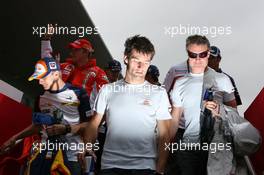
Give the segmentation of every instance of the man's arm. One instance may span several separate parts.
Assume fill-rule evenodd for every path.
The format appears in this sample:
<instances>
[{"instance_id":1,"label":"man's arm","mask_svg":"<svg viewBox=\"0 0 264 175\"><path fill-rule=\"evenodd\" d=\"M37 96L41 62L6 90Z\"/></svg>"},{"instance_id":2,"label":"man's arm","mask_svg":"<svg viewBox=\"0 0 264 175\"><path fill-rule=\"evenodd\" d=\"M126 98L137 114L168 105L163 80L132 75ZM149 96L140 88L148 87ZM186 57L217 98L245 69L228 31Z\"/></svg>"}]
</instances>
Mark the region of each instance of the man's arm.
<instances>
[{"instance_id":1,"label":"man's arm","mask_svg":"<svg viewBox=\"0 0 264 175\"><path fill-rule=\"evenodd\" d=\"M98 113L95 113L95 114L87 124L85 128L84 127L83 138L84 145L92 143L92 144L95 143L97 136L98 128L100 124L103 117L103 115ZM86 167L85 166L85 157L86 153L90 154L91 155L96 159L95 155L92 150L85 150L84 153L80 154L78 154L78 159L80 163L82 168Z\"/></svg>"},{"instance_id":2,"label":"man's arm","mask_svg":"<svg viewBox=\"0 0 264 175\"><path fill-rule=\"evenodd\" d=\"M222 75L223 75L223 77L219 83L220 88L223 89L224 93L223 94L223 104L227 106L229 106L233 108L237 108L236 98L235 95L234 90L235 88L228 76L229 75L223 74L219 74Z\"/></svg>"},{"instance_id":3,"label":"man's arm","mask_svg":"<svg viewBox=\"0 0 264 175\"><path fill-rule=\"evenodd\" d=\"M17 140L22 139L29 136L36 134L37 134L39 133L41 129L41 125L39 125L31 124L31 125L19 133L14 136L15 139Z\"/></svg>"},{"instance_id":4,"label":"man's arm","mask_svg":"<svg viewBox=\"0 0 264 175\"><path fill-rule=\"evenodd\" d=\"M79 124L71 125L69 125L70 129L69 130L70 133L82 135L84 138L84 143L94 143L97 137L97 130L100 123L102 119L103 118L101 114L96 113L95 115L90 118L87 122L83 122ZM49 136L59 135L67 133L67 125L61 124L56 124L49 126L46 130ZM85 137L87 141L88 140L89 141L85 142ZM95 131L96 133L93 132ZM89 138L91 137L92 139ZM98 123L99 121L99 125Z\"/></svg>"},{"instance_id":5,"label":"man's arm","mask_svg":"<svg viewBox=\"0 0 264 175\"><path fill-rule=\"evenodd\" d=\"M167 120L158 120L158 129L159 133L158 142L158 158L156 167L156 171L159 173L163 173L165 168L166 163L168 155L168 151L166 151L165 147L166 143L169 143L170 141L170 125L171 119Z\"/></svg>"},{"instance_id":6,"label":"man's arm","mask_svg":"<svg viewBox=\"0 0 264 175\"><path fill-rule=\"evenodd\" d=\"M237 106L242 105L242 101L239 94L236 84L234 80L231 76L224 72L223 73L228 76L234 88L234 92L236 103Z\"/></svg>"},{"instance_id":7,"label":"man's arm","mask_svg":"<svg viewBox=\"0 0 264 175\"><path fill-rule=\"evenodd\" d=\"M44 35L41 39L41 58L50 57L52 57L52 54L53 50L51 45L51 41L50 43L53 33L52 35L53 26L50 24L48 24L48 30L50 30L46 33Z\"/></svg>"},{"instance_id":8,"label":"man's arm","mask_svg":"<svg viewBox=\"0 0 264 175\"><path fill-rule=\"evenodd\" d=\"M88 143L94 143L96 141L98 129L99 126L103 117L103 115L98 113L95 113L95 114L88 123L87 125L88 126L84 128L84 133L83 133L84 138L84 142L85 144Z\"/></svg>"},{"instance_id":9,"label":"man's arm","mask_svg":"<svg viewBox=\"0 0 264 175\"><path fill-rule=\"evenodd\" d=\"M4 143L0 148L0 154L4 153L8 148L12 148L14 146L16 141L35 134L38 134L41 129L41 127L42 126L38 125L31 124L31 125L24 129L24 130L13 136Z\"/></svg>"},{"instance_id":10,"label":"man's arm","mask_svg":"<svg viewBox=\"0 0 264 175\"><path fill-rule=\"evenodd\" d=\"M49 136L53 136L65 134L69 133L83 135L81 134L85 131L83 130L87 127L87 123L89 122L83 122L79 124L70 125L60 124L55 124L47 127L46 130L46 131Z\"/></svg>"},{"instance_id":11,"label":"man's arm","mask_svg":"<svg viewBox=\"0 0 264 175\"><path fill-rule=\"evenodd\" d=\"M171 112L172 119L170 129L170 137L171 141L173 141L175 137L179 126L179 122L183 112L183 108L181 107L177 107L173 106Z\"/></svg>"}]
</instances>

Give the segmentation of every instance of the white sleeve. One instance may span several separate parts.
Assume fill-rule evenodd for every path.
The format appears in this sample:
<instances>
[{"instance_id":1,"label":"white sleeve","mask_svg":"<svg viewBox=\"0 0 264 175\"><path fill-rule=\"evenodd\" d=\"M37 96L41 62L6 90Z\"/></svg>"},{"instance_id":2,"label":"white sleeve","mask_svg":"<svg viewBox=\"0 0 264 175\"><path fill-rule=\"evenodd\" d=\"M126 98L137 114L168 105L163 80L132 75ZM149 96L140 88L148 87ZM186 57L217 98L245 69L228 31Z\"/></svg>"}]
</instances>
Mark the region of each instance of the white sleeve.
<instances>
[{"instance_id":1,"label":"white sleeve","mask_svg":"<svg viewBox=\"0 0 264 175\"><path fill-rule=\"evenodd\" d=\"M98 94L95 83L93 86L92 92L90 94L90 105L92 109L93 109L95 102L96 98Z\"/></svg>"},{"instance_id":2,"label":"white sleeve","mask_svg":"<svg viewBox=\"0 0 264 175\"><path fill-rule=\"evenodd\" d=\"M41 58L49 57L50 59L52 57L51 53L53 52L51 45L51 42L48 40L42 40L41 43Z\"/></svg>"},{"instance_id":3,"label":"white sleeve","mask_svg":"<svg viewBox=\"0 0 264 175\"><path fill-rule=\"evenodd\" d=\"M172 105L175 107L182 107L183 105L182 98L180 94L180 90L178 82L176 80L176 83L175 83L173 88L171 92L170 93L170 98L172 102Z\"/></svg>"},{"instance_id":4,"label":"white sleeve","mask_svg":"<svg viewBox=\"0 0 264 175\"><path fill-rule=\"evenodd\" d=\"M164 88L163 90L162 88L162 92L160 101L160 105L158 109L156 114L157 118L157 120L166 120L171 119L171 116L169 111L170 105L170 104L167 93Z\"/></svg>"},{"instance_id":5,"label":"white sleeve","mask_svg":"<svg viewBox=\"0 0 264 175\"><path fill-rule=\"evenodd\" d=\"M163 83L164 87L168 93L168 91L169 91L171 86L173 82L174 76L174 67L171 67L169 71L167 73Z\"/></svg>"},{"instance_id":6,"label":"white sleeve","mask_svg":"<svg viewBox=\"0 0 264 175\"><path fill-rule=\"evenodd\" d=\"M104 115L106 107L107 107L108 91L108 89L106 85L104 85L100 90L96 97L93 108L93 110L102 115Z\"/></svg>"},{"instance_id":7,"label":"white sleeve","mask_svg":"<svg viewBox=\"0 0 264 175\"><path fill-rule=\"evenodd\" d=\"M230 101L235 100L234 89L234 88L231 81L230 80L227 76L223 74L223 76L220 80L220 81L217 82L218 86L224 93L223 98L223 102L227 102Z\"/></svg>"}]
</instances>

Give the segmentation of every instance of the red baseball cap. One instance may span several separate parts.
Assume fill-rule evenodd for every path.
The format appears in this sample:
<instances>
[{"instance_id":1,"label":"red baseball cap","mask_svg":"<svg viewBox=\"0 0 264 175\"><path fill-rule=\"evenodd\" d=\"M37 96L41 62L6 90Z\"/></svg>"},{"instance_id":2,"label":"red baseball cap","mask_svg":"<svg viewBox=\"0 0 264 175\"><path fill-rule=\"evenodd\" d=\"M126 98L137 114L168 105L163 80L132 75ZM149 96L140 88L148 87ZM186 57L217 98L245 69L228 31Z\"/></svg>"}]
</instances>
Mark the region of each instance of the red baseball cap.
<instances>
[{"instance_id":1,"label":"red baseball cap","mask_svg":"<svg viewBox=\"0 0 264 175\"><path fill-rule=\"evenodd\" d=\"M91 43L87 40L85 39L78 39L71 43L69 43L68 47L71 48L79 49L81 48L86 49L90 52L94 52L94 50Z\"/></svg>"}]
</instances>

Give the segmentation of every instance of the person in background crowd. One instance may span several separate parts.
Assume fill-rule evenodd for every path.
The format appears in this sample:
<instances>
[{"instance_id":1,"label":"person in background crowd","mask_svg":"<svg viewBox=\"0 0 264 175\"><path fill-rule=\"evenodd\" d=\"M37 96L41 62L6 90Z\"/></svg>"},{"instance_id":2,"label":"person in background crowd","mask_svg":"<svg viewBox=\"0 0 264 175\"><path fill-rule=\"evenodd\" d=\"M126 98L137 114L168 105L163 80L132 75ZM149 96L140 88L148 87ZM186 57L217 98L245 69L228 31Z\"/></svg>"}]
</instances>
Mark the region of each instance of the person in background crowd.
<instances>
[{"instance_id":1,"label":"person in background crowd","mask_svg":"<svg viewBox=\"0 0 264 175\"><path fill-rule=\"evenodd\" d=\"M62 77L63 81L70 83L74 86L85 89L90 97L91 108L93 107L94 101L99 90L103 85L109 82L106 75L104 71L96 65L96 59L93 55L94 49L90 41L86 39L82 38L83 39L78 39L68 44L68 48L70 49L70 58L67 58L65 62L60 64L61 68ZM52 53L51 40L52 35L47 34L42 38L41 45L41 54L42 58L51 56Z\"/></svg>"},{"instance_id":2,"label":"person in background crowd","mask_svg":"<svg viewBox=\"0 0 264 175\"><path fill-rule=\"evenodd\" d=\"M119 61L115 60L112 60L108 62L108 65L105 70L107 76L110 83L111 83L115 82L121 78L121 69L122 71L121 63Z\"/></svg>"},{"instance_id":3,"label":"person in background crowd","mask_svg":"<svg viewBox=\"0 0 264 175\"><path fill-rule=\"evenodd\" d=\"M231 76L221 70L223 69L220 68L220 64L222 57L220 51L220 49L219 48L215 46L211 46L210 51L210 55L208 63L208 66L215 70L217 72L222 73L229 77L230 80L233 86L235 91L234 90L236 100L236 104L237 106L242 105L242 102L237 88L234 80Z\"/></svg>"},{"instance_id":4,"label":"person in background crowd","mask_svg":"<svg viewBox=\"0 0 264 175\"><path fill-rule=\"evenodd\" d=\"M147 72L145 79L152 84L160 86L162 85L160 83L159 80L160 73L158 67L154 65L150 65Z\"/></svg>"}]
</instances>

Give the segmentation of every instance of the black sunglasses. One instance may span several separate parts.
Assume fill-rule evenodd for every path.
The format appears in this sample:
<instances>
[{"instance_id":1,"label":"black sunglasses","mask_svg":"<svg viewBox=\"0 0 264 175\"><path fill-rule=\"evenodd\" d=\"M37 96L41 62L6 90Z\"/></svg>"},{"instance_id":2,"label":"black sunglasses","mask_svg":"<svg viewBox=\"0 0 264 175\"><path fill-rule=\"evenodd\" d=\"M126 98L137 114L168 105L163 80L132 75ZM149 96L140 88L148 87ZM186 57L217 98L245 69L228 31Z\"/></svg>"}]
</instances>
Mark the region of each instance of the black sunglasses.
<instances>
[{"instance_id":1,"label":"black sunglasses","mask_svg":"<svg viewBox=\"0 0 264 175\"><path fill-rule=\"evenodd\" d=\"M188 50L187 49L188 55L190 58L197 58L199 55L199 58L203 58L207 57L208 53L208 50L200 53L195 53L191 52Z\"/></svg>"}]
</instances>

